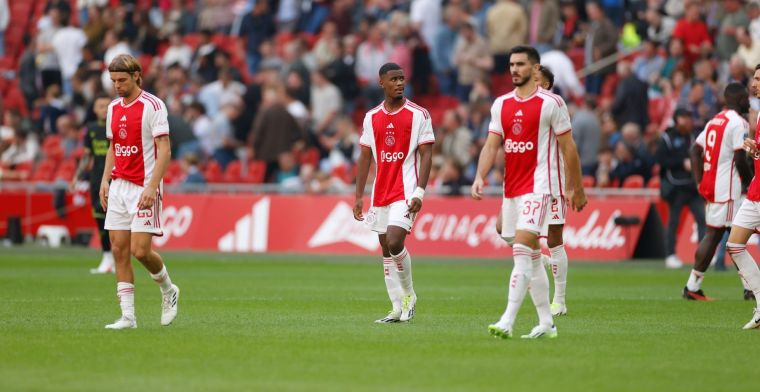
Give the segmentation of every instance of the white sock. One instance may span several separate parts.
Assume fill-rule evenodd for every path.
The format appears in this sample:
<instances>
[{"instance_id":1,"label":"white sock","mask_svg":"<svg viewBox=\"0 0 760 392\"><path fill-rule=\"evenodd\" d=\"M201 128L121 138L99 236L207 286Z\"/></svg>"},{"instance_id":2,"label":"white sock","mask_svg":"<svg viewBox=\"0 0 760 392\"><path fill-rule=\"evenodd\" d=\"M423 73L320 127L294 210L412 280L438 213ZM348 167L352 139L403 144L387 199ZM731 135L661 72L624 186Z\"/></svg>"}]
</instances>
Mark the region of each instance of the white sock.
<instances>
[{"instance_id":1,"label":"white sock","mask_svg":"<svg viewBox=\"0 0 760 392\"><path fill-rule=\"evenodd\" d=\"M154 274L150 274L151 278L157 283L158 283L163 294L170 291L172 287L172 283L168 273L166 269L165 264L158 273Z\"/></svg>"},{"instance_id":2,"label":"white sock","mask_svg":"<svg viewBox=\"0 0 760 392\"><path fill-rule=\"evenodd\" d=\"M101 261L98 267L99 270L109 270L107 269L114 270L115 268L115 264L112 252L110 251L105 251L102 255Z\"/></svg>"},{"instance_id":3,"label":"white sock","mask_svg":"<svg viewBox=\"0 0 760 392\"><path fill-rule=\"evenodd\" d=\"M391 255L393 261L394 261L398 275L399 282L404 295L409 295L414 293L413 287L412 274L411 258L406 248L405 247L399 255Z\"/></svg>"},{"instance_id":4,"label":"white sock","mask_svg":"<svg viewBox=\"0 0 760 392\"><path fill-rule=\"evenodd\" d=\"M508 292L508 303L506 309L498 323L503 329L511 329L513 325L520 307L523 301L532 277L532 268L531 263L532 249L522 244L514 244L513 249L514 267L511 274L510 281L510 286Z\"/></svg>"},{"instance_id":5,"label":"white sock","mask_svg":"<svg viewBox=\"0 0 760 392\"><path fill-rule=\"evenodd\" d=\"M568 258L563 245L559 245L553 248L550 248L551 256L550 262L554 279L554 292L553 303L565 304L566 287L568 270Z\"/></svg>"},{"instance_id":6,"label":"white sock","mask_svg":"<svg viewBox=\"0 0 760 392\"><path fill-rule=\"evenodd\" d=\"M549 328L554 325L549 302L549 282L548 275L541 259L541 249L533 251L531 263L532 263L532 278L529 287L529 291L538 315L540 325Z\"/></svg>"},{"instance_id":7,"label":"white sock","mask_svg":"<svg viewBox=\"0 0 760 392\"><path fill-rule=\"evenodd\" d=\"M403 294L399 279L399 275L394 264L392 257L383 257L383 265L386 288L390 299L392 303L393 311L399 311L401 310Z\"/></svg>"},{"instance_id":8,"label":"white sock","mask_svg":"<svg viewBox=\"0 0 760 392\"><path fill-rule=\"evenodd\" d=\"M126 282L117 282L117 298L118 296L123 318L124 317L135 321L134 294L134 284Z\"/></svg>"},{"instance_id":9,"label":"white sock","mask_svg":"<svg viewBox=\"0 0 760 392\"><path fill-rule=\"evenodd\" d=\"M755 296L758 308L760 308L760 270L751 255L746 250L746 245L727 242L726 247L734 262L739 267L739 275L745 282L747 287L752 290Z\"/></svg>"},{"instance_id":10,"label":"white sock","mask_svg":"<svg viewBox=\"0 0 760 392\"><path fill-rule=\"evenodd\" d=\"M704 273L696 270L692 269L688 280L686 286L689 291L699 291L701 288L701 284L704 278Z\"/></svg>"}]
</instances>

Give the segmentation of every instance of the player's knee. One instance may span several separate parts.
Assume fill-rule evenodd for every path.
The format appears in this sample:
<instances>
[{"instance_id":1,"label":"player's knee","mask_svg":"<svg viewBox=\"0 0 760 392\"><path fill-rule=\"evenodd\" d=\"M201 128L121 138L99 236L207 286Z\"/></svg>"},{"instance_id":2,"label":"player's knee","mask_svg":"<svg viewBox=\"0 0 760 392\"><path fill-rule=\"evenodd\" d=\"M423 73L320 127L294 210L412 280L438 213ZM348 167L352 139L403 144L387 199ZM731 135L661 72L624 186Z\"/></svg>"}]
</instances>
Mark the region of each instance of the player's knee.
<instances>
[{"instance_id":1,"label":"player's knee","mask_svg":"<svg viewBox=\"0 0 760 392\"><path fill-rule=\"evenodd\" d=\"M132 247L131 252L134 257L141 261L145 261L149 256L150 252L150 250L143 247Z\"/></svg>"},{"instance_id":2,"label":"player's knee","mask_svg":"<svg viewBox=\"0 0 760 392\"><path fill-rule=\"evenodd\" d=\"M403 251L404 247L404 243L403 239L397 238L389 238L387 242L388 249L392 255L396 255L401 253Z\"/></svg>"},{"instance_id":3,"label":"player's knee","mask_svg":"<svg viewBox=\"0 0 760 392\"><path fill-rule=\"evenodd\" d=\"M127 252L129 252L129 247L126 247L121 244L116 243L112 243L111 246L111 252L116 256L115 258L116 262L120 262L123 258L119 257L122 253ZM126 259L128 260L128 256Z\"/></svg>"}]
</instances>

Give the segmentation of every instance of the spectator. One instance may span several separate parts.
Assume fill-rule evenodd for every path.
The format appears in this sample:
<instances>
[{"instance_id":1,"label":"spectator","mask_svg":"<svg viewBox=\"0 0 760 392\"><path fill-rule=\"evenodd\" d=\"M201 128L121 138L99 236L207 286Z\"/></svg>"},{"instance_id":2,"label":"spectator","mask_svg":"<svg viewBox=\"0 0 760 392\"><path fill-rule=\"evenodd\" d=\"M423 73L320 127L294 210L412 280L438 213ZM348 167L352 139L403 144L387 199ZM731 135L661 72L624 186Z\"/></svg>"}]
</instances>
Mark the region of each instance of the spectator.
<instances>
[{"instance_id":1,"label":"spectator","mask_svg":"<svg viewBox=\"0 0 760 392\"><path fill-rule=\"evenodd\" d=\"M29 35L25 35L24 42L26 47L19 60L18 74L19 86L25 98L28 110L32 110L35 102L39 97L39 92L37 84L37 62L36 40L31 39Z\"/></svg>"},{"instance_id":2,"label":"spectator","mask_svg":"<svg viewBox=\"0 0 760 392\"><path fill-rule=\"evenodd\" d=\"M211 157L217 146L217 142L211 127L211 121L206 115L204 106L198 102L191 102L185 109L184 118L186 122L190 124L194 136L196 140L186 142L180 145L178 151L179 157L192 153L197 155L201 153L203 157Z\"/></svg>"},{"instance_id":3,"label":"spectator","mask_svg":"<svg viewBox=\"0 0 760 392\"><path fill-rule=\"evenodd\" d=\"M421 36L427 47L431 48L435 47L437 38L437 33L441 28L441 15L442 9L440 0L412 0L410 8L410 19L415 28L419 31Z\"/></svg>"},{"instance_id":4,"label":"spectator","mask_svg":"<svg viewBox=\"0 0 760 392\"><path fill-rule=\"evenodd\" d=\"M547 67L555 76L554 89L558 90L564 98L578 98L584 96L586 90L578 78L575 67L572 61L563 50L557 49L553 49L541 54L541 64Z\"/></svg>"},{"instance_id":5,"label":"spectator","mask_svg":"<svg viewBox=\"0 0 760 392\"><path fill-rule=\"evenodd\" d=\"M242 111L242 100L238 97L228 97L223 100L219 111L212 119L210 129L214 136L210 139L213 143L213 151L212 155L214 160L218 162L223 170L229 163L237 159L236 150L240 143L235 138L233 124Z\"/></svg>"},{"instance_id":6,"label":"spectator","mask_svg":"<svg viewBox=\"0 0 760 392\"><path fill-rule=\"evenodd\" d=\"M77 27L71 26L64 20L59 28L54 35L51 42L59 62L62 79L62 86L64 95L70 97L73 91L71 85L72 79L79 66L82 61L82 50L87 42L87 38L84 32Z\"/></svg>"},{"instance_id":7,"label":"spectator","mask_svg":"<svg viewBox=\"0 0 760 392\"><path fill-rule=\"evenodd\" d=\"M108 26L103 16L103 9L97 6L92 6L89 8L83 8L83 10L87 10L88 16L87 20L80 19L80 23L84 23L83 30L87 38L87 45L99 45L104 40L106 32L108 31Z\"/></svg>"},{"instance_id":8,"label":"spectator","mask_svg":"<svg viewBox=\"0 0 760 392\"><path fill-rule=\"evenodd\" d=\"M42 89L45 90L53 84L62 85L62 79L59 60L53 44L53 40L57 32L61 27L61 16L58 8L53 8L45 14L50 22L41 24L37 37L37 64L40 74Z\"/></svg>"},{"instance_id":9,"label":"spectator","mask_svg":"<svg viewBox=\"0 0 760 392\"><path fill-rule=\"evenodd\" d=\"M270 69L274 69L279 70L284 64L282 59L277 55L276 49L272 40L266 40L261 43L259 48L259 52L261 56L261 60L259 63L259 70Z\"/></svg>"},{"instance_id":10,"label":"spectator","mask_svg":"<svg viewBox=\"0 0 760 392\"><path fill-rule=\"evenodd\" d=\"M223 69L218 72L219 78L218 80L203 87L198 94L198 101L203 104L206 110L207 115L211 118L215 117L219 109L222 102L237 98L239 99L245 94L246 88L242 83L233 80L229 69Z\"/></svg>"},{"instance_id":11,"label":"spectator","mask_svg":"<svg viewBox=\"0 0 760 392\"><path fill-rule=\"evenodd\" d=\"M561 46L571 48L583 43L585 39L585 35L581 31L581 19L578 12L578 9L574 0L560 0L562 17L560 23L560 30L556 39L558 46Z\"/></svg>"},{"instance_id":12,"label":"spectator","mask_svg":"<svg viewBox=\"0 0 760 392\"><path fill-rule=\"evenodd\" d=\"M444 16L444 23L439 26L432 49L432 61L441 94L448 95L454 95L456 90L455 86L457 78L457 72L453 62L455 49L455 46L458 40L458 29L461 22L461 9L453 5L449 5L445 7Z\"/></svg>"},{"instance_id":13,"label":"spectator","mask_svg":"<svg viewBox=\"0 0 760 392\"><path fill-rule=\"evenodd\" d=\"M595 164L591 170L595 177L595 182L597 187L609 187L613 185L611 175L614 164L615 164L613 151L610 147L604 146L599 151Z\"/></svg>"},{"instance_id":14,"label":"spectator","mask_svg":"<svg viewBox=\"0 0 760 392\"><path fill-rule=\"evenodd\" d=\"M37 156L39 151L39 144L36 136L19 127L14 130L13 138L10 141L10 146L4 150L0 156L0 166L13 166L24 163L32 163Z\"/></svg>"},{"instance_id":15,"label":"spectator","mask_svg":"<svg viewBox=\"0 0 760 392\"><path fill-rule=\"evenodd\" d=\"M311 107L312 119L312 129L315 135L328 134L334 133L334 129L335 121L342 111L342 100L340 92L336 86L331 83L325 76L323 71L319 70L312 73Z\"/></svg>"},{"instance_id":16,"label":"spectator","mask_svg":"<svg viewBox=\"0 0 760 392\"><path fill-rule=\"evenodd\" d=\"M345 113L353 113L353 108L354 100L359 94L359 88L352 61L353 57L345 52L343 44L341 40L336 40L330 48L335 54L335 60L326 66L322 71L332 84L338 87L344 102Z\"/></svg>"},{"instance_id":17,"label":"spectator","mask_svg":"<svg viewBox=\"0 0 760 392\"><path fill-rule=\"evenodd\" d=\"M631 65L627 62L620 62L617 67L620 81L615 92L615 98L612 107L612 112L618 124L623 124L628 122L632 122L639 125L641 128L645 128L649 121L648 110L648 87L646 83L638 79L631 71Z\"/></svg>"},{"instance_id":18,"label":"spectator","mask_svg":"<svg viewBox=\"0 0 760 392\"><path fill-rule=\"evenodd\" d=\"M601 141L601 127L598 119L592 108L596 107L596 101L591 97L587 97L583 102L582 106L575 112L572 118L572 135L577 147L581 162L582 171L584 175L592 175Z\"/></svg>"},{"instance_id":19,"label":"spectator","mask_svg":"<svg viewBox=\"0 0 760 392\"><path fill-rule=\"evenodd\" d=\"M664 68L665 64L665 59L659 55L657 42L648 39L643 41L642 50L642 54L633 62L633 72L639 80L652 86L656 86Z\"/></svg>"},{"instance_id":20,"label":"spectator","mask_svg":"<svg viewBox=\"0 0 760 392\"><path fill-rule=\"evenodd\" d=\"M197 155L190 153L181 158L182 167L184 175L182 181L182 185L198 185L205 184L206 181L199 167L200 160Z\"/></svg>"},{"instance_id":21,"label":"spectator","mask_svg":"<svg viewBox=\"0 0 760 392\"><path fill-rule=\"evenodd\" d=\"M487 11L487 28L491 52L494 59L494 64L493 68L494 72L503 73L508 72L508 54L512 47L526 43L528 29L527 16L522 6L515 0L499 0Z\"/></svg>"},{"instance_id":22,"label":"spectator","mask_svg":"<svg viewBox=\"0 0 760 392\"><path fill-rule=\"evenodd\" d=\"M40 110L39 128L42 132L45 135L58 133L57 126L57 120L61 115L65 114L65 104L61 97L61 92L60 85L54 84L47 88L45 98Z\"/></svg>"},{"instance_id":23,"label":"spectator","mask_svg":"<svg viewBox=\"0 0 760 392\"><path fill-rule=\"evenodd\" d=\"M335 44L340 38L337 31L337 27L335 23L328 20L322 27L321 33L312 51L312 54L316 63L317 67L323 67L333 62L335 59L336 54L333 48Z\"/></svg>"},{"instance_id":24,"label":"spectator","mask_svg":"<svg viewBox=\"0 0 760 392\"><path fill-rule=\"evenodd\" d=\"M442 166L438 177L440 185L444 190L444 194L448 196L458 196L462 194L461 188L467 184L467 182L464 178L462 168L456 160L452 158L446 158Z\"/></svg>"},{"instance_id":25,"label":"spectator","mask_svg":"<svg viewBox=\"0 0 760 392\"><path fill-rule=\"evenodd\" d=\"M468 0L468 9L471 15L474 19L476 23L476 31L481 37L485 37L487 34L487 13L491 6L491 2L486 1L482 0Z\"/></svg>"},{"instance_id":26,"label":"spectator","mask_svg":"<svg viewBox=\"0 0 760 392\"><path fill-rule=\"evenodd\" d=\"M319 139L320 144L328 151L327 158L322 161L320 167L323 171L332 170L337 167L350 167L353 163L358 152L358 134L351 119L347 117L338 117L335 122L335 133L331 135L321 135Z\"/></svg>"},{"instance_id":27,"label":"spectator","mask_svg":"<svg viewBox=\"0 0 760 392\"><path fill-rule=\"evenodd\" d=\"M253 158L267 163L267 171L266 178L270 180L278 166L279 155L283 152L290 151L296 143L305 139L303 131L294 118L288 112L277 91L271 88L264 90L260 112L255 121L252 133L249 138L248 144L252 146Z\"/></svg>"},{"instance_id":28,"label":"spectator","mask_svg":"<svg viewBox=\"0 0 760 392\"><path fill-rule=\"evenodd\" d=\"M678 21L674 29L672 36L682 41L685 49L684 56L686 64L686 68L690 69L693 63L700 57L704 55L708 55L712 49L712 43L707 26L700 18L701 7L698 1L691 1L685 4L685 13L683 18Z\"/></svg>"},{"instance_id":29,"label":"spectator","mask_svg":"<svg viewBox=\"0 0 760 392\"><path fill-rule=\"evenodd\" d=\"M586 8L590 24L588 29L587 37L585 41L584 54L585 65L588 66L615 53L618 36L617 30L603 12L599 3L593 1L586 3ZM601 87L605 77L615 69L608 66L586 77L586 89L588 93L598 95L601 91Z\"/></svg>"},{"instance_id":30,"label":"spectator","mask_svg":"<svg viewBox=\"0 0 760 392\"><path fill-rule=\"evenodd\" d=\"M550 49L555 36L560 19L560 11L556 0L535 0L530 3L529 12L530 21L529 26L529 34L528 41L542 53Z\"/></svg>"},{"instance_id":31,"label":"spectator","mask_svg":"<svg viewBox=\"0 0 760 392\"><path fill-rule=\"evenodd\" d=\"M104 56L104 61L106 70L103 71L102 78L103 87L107 92L112 93L113 87L110 78L110 74L107 70L108 65L120 54L132 54L132 50L127 42L128 36L123 32L117 33L114 29L107 31L103 45L106 49Z\"/></svg>"},{"instance_id":32,"label":"spectator","mask_svg":"<svg viewBox=\"0 0 760 392\"><path fill-rule=\"evenodd\" d=\"M465 167L471 160L470 149L472 141L472 137L470 131L463 124L461 116L453 109L449 109L444 114L440 129L442 134L440 143L442 156L452 159L461 167Z\"/></svg>"},{"instance_id":33,"label":"spectator","mask_svg":"<svg viewBox=\"0 0 760 392\"><path fill-rule=\"evenodd\" d=\"M275 182L287 189L296 190L302 186L300 175L300 171L297 162L293 153L289 151L283 151L278 156L278 168L275 175Z\"/></svg>"},{"instance_id":34,"label":"spectator","mask_svg":"<svg viewBox=\"0 0 760 392\"><path fill-rule=\"evenodd\" d=\"M675 27L676 21L668 15L664 14L655 7L651 6L646 10L645 19L647 23L647 39L664 46L669 42Z\"/></svg>"},{"instance_id":35,"label":"spectator","mask_svg":"<svg viewBox=\"0 0 760 392\"><path fill-rule=\"evenodd\" d=\"M612 170L609 174L611 181L615 184L622 186L627 178L636 175L642 176L645 180L648 178L649 168L646 162L642 157L638 155L636 149L621 139L615 144L614 153L614 162Z\"/></svg>"},{"instance_id":36,"label":"spectator","mask_svg":"<svg viewBox=\"0 0 760 392\"><path fill-rule=\"evenodd\" d=\"M310 120L310 114L308 108L301 100L297 99L297 90L290 88L284 88L282 93L283 97L283 101L288 111L293 117L299 125L302 130L307 130ZM297 73L292 73L293 77L297 77Z\"/></svg>"},{"instance_id":37,"label":"spectator","mask_svg":"<svg viewBox=\"0 0 760 392\"><path fill-rule=\"evenodd\" d=\"M460 101L467 102L474 83L478 80L483 79L493 67L493 60L490 55L487 44L477 33L474 19L470 18L462 23L460 29L460 36L457 41L454 52L454 63L458 68L458 78L457 95Z\"/></svg>"},{"instance_id":38,"label":"spectator","mask_svg":"<svg viewBox=\"0 0 760 392\"><path fill-rule=\"evenodd\" d=\"M667 130L662 136L657 149L656 160L660 166L661 184L661 197L667 202L669 210L668 227L666 242L666 268L679 268L682 264L681 260L675 255L677 233L681 212L684 206L688 206L698 226L698 240L704 236L705 226L704 204L701 196L698 192L696 184L693 178L689 151L695 139L692 113L685 109L677 109L674 118L675 126Z\"/></svg>"},{"instance_id":39,"label":"spectator","mask_svg":"<svg viewBox=\"0 0 760 392\"><path fill-rule=\"evenodd\" d=\"M174 64L179 64L184 70L189 70L192 62L193 53L191 48L183 42L182 35L176 31L169 36L169 46L163 56L162 60L162 64L165 69Z\"/></svg>"},{"instance_id":40,"label":"spectator","mask_svg":"<svg viewBox=\"0 0 760 392\"><path fill-rule=\"evenodd\" d=\"M373 107L383 100L383 92L377 83L378 77L377 73L381 66L389 61L392 53L392 48L386 41L384 28L382 23L376 23L370 27L367 40L359 45L356 56L356 71L365 101L365 105L369 107Z\"/></svg>"},{"instance_id":41,"label":"spectator","mask_svg":"<svg viewBox=\"0 0 760 392\"><path fill-rule=\"evenodd\" d=\"M81 132L75 125L72 118L68 115L62 115L56 119L56 125L58 133L61 137L61 146L63 150L63 158L66 159L75 157L75 153L81 144L82 138Z\"/></svg>"},{"instance_id":42,"label":"spectator","mask_svg":"<svg viewBox=\"0 0 760 392\"><path fill-rule=\"evenodd\" d=\"M243 17L241 24L240 36L246 38L246 57L249 74L254 75L258 70L262 55L259 50L263 42L272 38L276 32L274 18L268 8L269 1L256 1L254 6L251 12Z\"/></svg>"},{"instance_id":43,"label":"spectator","mask_svg":"<svg viewBox=\"0 0 760 392\"><path fill-rule=\"evenodd\" d=\"M730 59L732 55L738 50L737 34L739 29L747 28L749 24L749 19L743 8L741 0L725 0L723 2L724 14L720 26L716 41L716 46L717 52L722 61L726 61Z\"/></svg>"},{"instance_id":44,"label":"spectator","mask_svg":"<svg viewBox=\"0 0 760 392\"><path fill-rule=\"evenodd\" d=\"M662 74L662 78L671 78L676 70L687 71L686 64L683 54L683 42L679 39L673 38L668 45L668 56L663 67Z\"/></svg>"}]
</instances>

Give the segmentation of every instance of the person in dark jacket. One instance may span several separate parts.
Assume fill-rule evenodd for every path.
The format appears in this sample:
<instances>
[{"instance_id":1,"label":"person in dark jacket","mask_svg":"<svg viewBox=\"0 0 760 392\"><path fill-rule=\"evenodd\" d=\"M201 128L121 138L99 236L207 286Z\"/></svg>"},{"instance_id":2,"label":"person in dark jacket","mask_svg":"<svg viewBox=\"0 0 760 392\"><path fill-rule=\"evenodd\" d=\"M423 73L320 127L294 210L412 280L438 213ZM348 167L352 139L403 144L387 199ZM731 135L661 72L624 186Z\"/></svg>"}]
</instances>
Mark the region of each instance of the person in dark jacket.
<instances>
[{"instance_id":1,"label":"person in dark jacket","mask_svg":"<svg viewBox=\"0 0 760 392\"><path fill-rule=\"evenodd\" d=\"M656 159L660 166L661 186L661 198L667 202L669 209L668 229L666 240L666 249L667 253L666 268L678 268L682 266L682 262L675 254L677 229L680 222L680 213L684 206L688 206L698 226L698 240L701 240L705 233L705 221L704 202L698 191L692 172L690 157L690 151L695 139L694 127L691 112L685 109L677 109L674 116L675 125L667 130L662 136L657 148Z\"/></svg>"}]
</instances>

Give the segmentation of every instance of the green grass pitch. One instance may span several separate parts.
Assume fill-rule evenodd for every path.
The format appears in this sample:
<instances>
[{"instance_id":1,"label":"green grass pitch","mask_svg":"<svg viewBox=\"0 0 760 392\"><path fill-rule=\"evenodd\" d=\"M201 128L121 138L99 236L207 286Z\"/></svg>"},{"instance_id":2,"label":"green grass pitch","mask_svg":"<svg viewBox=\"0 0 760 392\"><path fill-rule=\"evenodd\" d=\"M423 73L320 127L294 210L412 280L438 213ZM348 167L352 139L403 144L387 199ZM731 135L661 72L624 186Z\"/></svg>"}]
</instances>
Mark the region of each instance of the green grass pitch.
<instances>
[{"instance_id":1,"label":"green grass pitch","mask_svg":"<svg viewBox=\"0 0 760 392\"><path fill-rule=\"evenodd\" d=\"M679 297L688 270L666 271L661 262L632 262L608 264L571 263L568 291L569 315L556 320L560 338L540 341L498 340L489 336L486 328L504 309L510 261L414 259L414 280L419 299L416 318L409 324L379 325L372 323L389 309L379 258L349 257L164 253L172 278L182 289L179 315L173 326L160 327L160 292L142 267L136 269L137 330L111 331L102 328L119 316L113 276L90 276L87 271L99 261L98 253L88 250L0 249L0 391L22 391L209 391L377 391L400 390L429 391L455 390L464 391L727 391L754 390L759 367L755 352L760 346L760 331L741 331L741 326L750 319L753 303L740 300L741 288L736 272L708 273L703 289L719 300L709 303L687 302ZM537 320L528 296L518 318L515 335L527 333Z\"/></svg>"}]
</instances>

